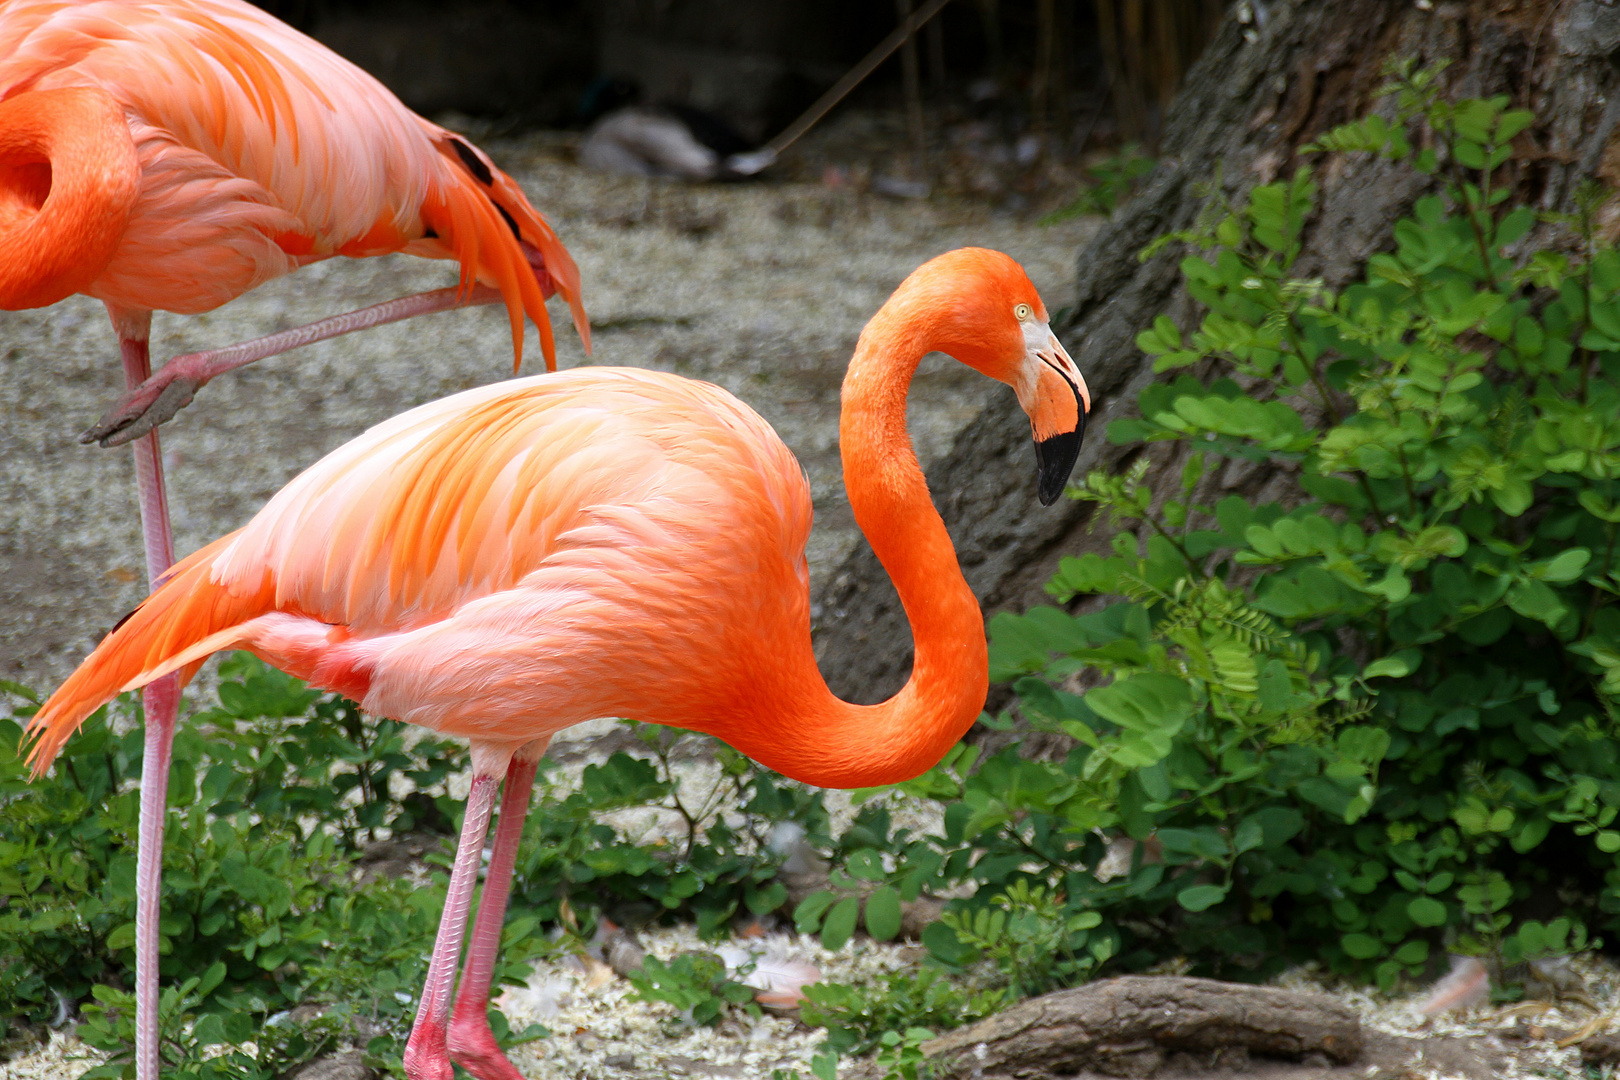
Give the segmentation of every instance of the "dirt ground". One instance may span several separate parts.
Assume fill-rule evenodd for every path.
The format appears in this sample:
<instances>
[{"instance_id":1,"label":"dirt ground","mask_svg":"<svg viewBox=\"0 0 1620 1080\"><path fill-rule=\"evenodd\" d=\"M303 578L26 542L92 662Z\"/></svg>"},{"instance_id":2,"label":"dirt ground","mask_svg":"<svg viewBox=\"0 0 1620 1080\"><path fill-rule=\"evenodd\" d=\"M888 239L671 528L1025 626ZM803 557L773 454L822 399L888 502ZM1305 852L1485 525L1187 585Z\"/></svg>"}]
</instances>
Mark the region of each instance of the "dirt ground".
<instances>
[{"instance_id":1,"label":"dirt ground","mask_svg":"<svg viewBox=\"0 0 1620 1080\"><path fill-rule=\"evenodd\" d=\"M590 363L654 367L720 383L759 410L800 457L815 491L817 524L809 555L815 580L840 560L855 538L842 491L836 439L839 383L859 329L907 272L934 254L966 244L1000 248L1022 261L1054 311L1069 300L1076 252L1096 223L1081 218L1042 228L1033 217L962 199L896 200L864 192L838 174L821 181L694 186L587 173L572 163L571 136L537 136L485 144L556 226L579 264L596 337L594 355L585 358L572 331L559 324L560 366ZM129 451L80 446L75 438L122 390L116 342L100 304L78 296L48 309L0 315L0 678L48 689L61 679L145 590ZM488 308L433 316L309 347L219 378L162 433L180 555L243 523L279 487L316 458L375 423L427 400L510 376L511 352L504 313ZM395 257L325 262L280 279L210 314L186 318L159 313L154 325L154 359L249 338L405 293L454 283L453 264ZM923 463L944 449L990 393L1008 391L937 355L925 361L912 396L913 427ZM537 336L529 328L524 373L540 370Z\"/></svg>"}]
</instances>

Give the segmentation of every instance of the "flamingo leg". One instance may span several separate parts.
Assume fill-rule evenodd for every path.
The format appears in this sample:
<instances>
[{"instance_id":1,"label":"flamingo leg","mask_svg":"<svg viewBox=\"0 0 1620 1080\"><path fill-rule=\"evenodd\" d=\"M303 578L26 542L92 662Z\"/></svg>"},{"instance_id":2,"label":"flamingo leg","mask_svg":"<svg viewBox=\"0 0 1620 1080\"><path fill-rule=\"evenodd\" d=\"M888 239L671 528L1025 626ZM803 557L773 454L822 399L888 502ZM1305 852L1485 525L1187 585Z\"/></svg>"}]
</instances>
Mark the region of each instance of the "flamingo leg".
<instances>
[{"instance_id":1,"label":"flamingo leg","mask_svg":"<svg viewBox=\"0 0 1620 1080\"><path fill-rule=\"evenodd\" d=\"M538 762L545 749L546 739L525 746L508 767L498 827L478 912L446 1040L451 1058L480 1080L524 1080L499 1048L488 1023L488 1008L494 964L498 953L514 865L528 809Z\"/></svg>"},{"instance_id":2,"label":"flamingo leg","mask_svg":"<svg viewBox=\"0 0 1620 1080\"><path fill-rule=\"evenodd\" d=\"M232 346L174 357L155 375L131 385L125 395L106 412L101 420L80 435L80 443L98 442L106 448L135 440L168 420L191 401L196 391L216 376L265 358L327 339L424 314L497 302L502 298L498 291L481 285L466 293L456 288L441 289L396 299Z\"/></svg>"},{"instance_id":3,"label":"flamingo leg","mask_svg":"<svg viewBox=\"0 0 1620 1080\"><path fill-rule=\"evenodd\" d=\"M443 912L413 1028L404 1053L404 1065L408 1080L452 1080L453 1070L447 1047L447 1023L455 975L500 775L492 769L481 768L475 745L475 770Z\"/></svg>"},{"instance_id":4,"label":"flamingo leg","mask_svg":"<svg viewBox=\"0 0 1620 1080\"><path fill-rule=\"evenodd\" d=\"M476 284L471 289L449 288L419 293L363 308L232 346L174 357L155 375L131 385L125 395L106 412L101 420L80 435L80 443L96 442L105 447L120 445L140 437L171 419L193 399L195 393L212 378L258 360L338 336L426 314L499 302L503 299L499 290ZM538 250L524 243L523 250L546 298L555 294L555 285Z\"/></svg>"},{"instance_id":5,"label":"flamingo leg","mask_svg":"<svg viewBox=\"0 0 1620 1080\"><path fill-rule=\"evenodd\" d=\"M138 831L136 882L136 1080L159 1080L158 986L162 856L171 752L179 700L178 676L170 675L149 684L143 691L145 729ZM173 541L166 496L158 434L154 430L136 441L133 448L149 585L155 587L158 578L173 563ZM120 342L126 385L134 388L150 375L149 346L150 313L110 311Z\"/></svg>"}]
</instances>

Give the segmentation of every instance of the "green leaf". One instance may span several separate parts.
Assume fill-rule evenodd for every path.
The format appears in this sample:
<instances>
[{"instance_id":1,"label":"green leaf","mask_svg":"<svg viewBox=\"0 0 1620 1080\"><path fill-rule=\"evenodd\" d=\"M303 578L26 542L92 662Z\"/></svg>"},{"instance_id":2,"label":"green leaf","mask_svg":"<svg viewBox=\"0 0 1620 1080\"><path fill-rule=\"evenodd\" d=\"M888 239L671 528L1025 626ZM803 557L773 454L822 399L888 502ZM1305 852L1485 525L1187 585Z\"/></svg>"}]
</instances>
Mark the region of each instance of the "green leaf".
<instances>
[{"instance_id":1,"label":"green leaf","mask_svg":"<svg viewBox=\"0 0 1620 1080\"><path fill-rule=\"evenodd\" d=\"M855 930L860 910L860 902L857 898L849 897L836 902L823 920L821 932L822 946L830 951L836 951L849 941Z\"/></svg>"},{"instance_id":2,"label":"green leaf","mask_svg":"<svg viewBox=\"0 0 1620 1080\"><path fill-rule=\"evenodd\" d=\"M1353 795L1338 784L1320 777L1311 777L1300 782L1296 789L1301 797L1341 819L1346 817L1350 810Z\"/></svg>"},{"instance_id":3,"label":"green leaf","mask_svg":"<svg viewBox=\"0 0 1620 1080\"><path fill-rule=\"evenodd\" d=\"M109 934L106 940L106 947L111 950L120 950L133 947L135 943L136 927L134 922L128 922L117 927Z\"/></svg>"},{"instance_id":4,"label":"green leaf","mask_svg":"<svg viewBox=\"0 0 1620 1080\"><path fill-rule=\"evenodd\" d=\"M1587 548L1575 547L1567 550L1550 560L1541 567L1537 576L1544 581L1559 583L1572 581L1578 578L1590 560L1590 553Z\"/></svg>"},{"instance_id":5,"label":"green leaf","mask_svg":"<svg viewBox=\"0 0 1620 1080\"><path fill-rule=\"evenodd\" d=\"M1344 935L1341 939L1341 946L1346 954L1356 959L1369 959L1382 955L1385 951L1383 944L1371 936L1361 933L1351 933Z\"/></svg>"},{"instance_id":6,"label":"green leaf","mask_svg":"<svg viewBox=\"0 0 1620 1080\"><path fill-rule=\"evenodd\" d=\"M210 1013L199 1018L192 1030L192 1036L199 1046L206 1047L218 1045L228 1041L223 1017L219 1014Z\"/></svg>"},{"instance_id":7,"label":"green leaf","mask_svg":"<svg viewBox=\"0 0 1620 1080\"><path fill-rule=\"evenodd\" d=\"M1430 949L1428 942L1420 940L1412 940L1404 943L1396 949L1393 958L1400 963L1412 965L1418 964L1427 960Z\"/></svg>"},{"instance_id":8,"label":"green leaf","mask_svg":"<svg viewBox=\"0 0 1620 1080\"><path fill-rule=\"evenodd\" d=\"M878 941L890 941L900 932L902 912L899 893L892 887L886 885L879 888L867 897L865 908L865 923L869 936Z\"/></svg>"},{"instance_id":9,"label":"green leaf","mask_svg":"<svg viewBox=\"0 0 1620 1080\"><path fill-rule=\"evenodd\" d=\"M1234 835L1233 842L1234 848L1239 854L1262 846L1265 841L1265 832L1263 826L1251 817L1240 824Z\"/></svg>"},{"instance_id":10,"label":"green leaf","mask_svg":"<svg viewBox=\"0 0 1620 1080\"><path fill-rule=\"evenodd\" d=\"M1086 704L1102 718L1134 730L1175 734L1194 709L1194 703L1186 683L1171 676L1148 672L1117 679L1110 685L1093 690L1085 695Z\"/></svg>"},{"instance_id":11,"label":"green leaf","mask_svg":"<svg viewBox=\"0 0 1620 1080\"><path fill-rule=\"evenodd\" d=\"M953 966L960 966L973 961L978 954L978 950L963 942L955 930L943 922L936 921L927 925L924 929L921 938L922 943L932 956L944 963Z\"/></svg>"},{"instance_id":12,"label":"green leaf","mask_svg":"<svg viewBox=\"0 0 1620 1080\"><path fill-rule=\"evenodd\" d=\"M813 933L821 926L822 916L838 897L831 890L819 890L812 893L797 905L794 912L795 928L800 933Z\"/></svg>"},{"instance_id":13,"label":"green leaf","mask_svg":"<svg viewBox=\"0 0 1620 1080\"><path fill-rule=\"evenodd\" d=\"M1363 669L1361 678L1366 679L1382 677L1399 678L1412 674L1421 658L1421 653L1415 649L1406 649L1387 657L1372 662Z\"/></svg>"},{"instance_id":14,"label":"green leaf","mask_svg":"<svg viewBox=\"0 0 1620 1080\"><path fill-rule=\"evenodd\" d=\"M1406 907L1407 914L1416 925L1424 927L1437 927L1446 923L1447 915L1444 904L1428 896L1419 896L1409 901Z\"/></svg>"},{"instance_id":15,"label":"green leaf","mask_svg":"<svg viewBox=\"0 0 1620 1080\"><path fill-rule=\"evenodd\" d=\"M1177 901L1186 910L1196 912L1204 911L1225 899L1227 892L1227 887L1223 885L1201 884L1181 890L1177 895Z\"/></svg>"},{"instance_id":16,"label":"green leaf","mask_svg":"<svg viewBox=\"0 0 1620 1080\"><path fill-rule=\"evenodd\" d=\"M1520 615L1537 620L1551 627L1557 625L1565 616L1567 609L1555 591L1542 581L1531 580L1518 583L1508 590L1507 599L1510 607Z\"/></svg>"}]
</instances>

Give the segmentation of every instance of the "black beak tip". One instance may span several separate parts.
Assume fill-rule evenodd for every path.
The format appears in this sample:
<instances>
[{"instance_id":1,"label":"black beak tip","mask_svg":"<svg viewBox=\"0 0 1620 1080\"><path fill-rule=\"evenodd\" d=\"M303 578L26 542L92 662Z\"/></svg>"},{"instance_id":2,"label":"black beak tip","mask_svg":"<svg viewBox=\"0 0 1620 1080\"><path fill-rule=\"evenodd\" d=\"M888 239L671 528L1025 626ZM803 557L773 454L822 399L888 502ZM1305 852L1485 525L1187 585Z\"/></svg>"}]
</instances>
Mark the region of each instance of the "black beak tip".
<instances>
[{"instance_id":1,"label":"black beak tip","mask_svg":"<svg viewBox=\"0 0 1620 1080\"><path fill-rule=\"evenodd\" d=\"M1076 430L1035 441L1037 469L1037 494L1042 506L1051 506L1063 493L1079 454L1085 427L1085 414L1082 410Z\"/></svg>"}]
</instances>

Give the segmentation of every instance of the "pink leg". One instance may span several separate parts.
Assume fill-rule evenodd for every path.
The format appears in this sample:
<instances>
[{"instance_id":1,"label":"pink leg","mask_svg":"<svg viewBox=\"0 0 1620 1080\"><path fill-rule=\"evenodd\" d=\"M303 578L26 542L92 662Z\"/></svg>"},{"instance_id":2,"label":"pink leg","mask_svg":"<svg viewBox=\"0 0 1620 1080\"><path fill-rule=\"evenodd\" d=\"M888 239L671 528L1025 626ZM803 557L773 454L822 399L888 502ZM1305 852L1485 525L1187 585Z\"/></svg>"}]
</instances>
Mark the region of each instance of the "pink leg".
<instances>
[{"instance_id":1,"label":"pink leg","mask_svg":"<svg viewBox=\"0 0 1620 1080\"><path fill-rule=\"evenodd\" d=\"M142 693L146 719L138 832L136 898L136 1080L158 1080L159 1066L157 1014L162 855L168 776L179 698L178 678L172 675L148 685ZM173 561L173 540L168 513L158 436L155 430L138 440L133 448L149 584L153 585ZM110 312L120 339L126 386L135 387L150 375L148 344L150 313Z\"/></svg>"},{"instance_id":2,"label":"pink leg","mask_svg":"<svg viewBox=\"0 0 1620 1080\"><path fill-rule=\"evenodd\" d=\"M404 1064L408 1080L452 1080L453 1068L447 1050L446 1030L454 979L496 791L499 784L498 773L479 768L475 746L475 772L445 904L415 1022L404 1053Z\"/></svg>"},{"instance_id":3,"label":"pink leg","mask_svg":"<svg viewBox=\"0 0 1620 1080\"><path fill-rule=\"evenodd\" d=\"M503 298L498 290L477 284L465 292L458 288L439 289L396 299L233 346L171 358L156 375L131 388L97 423L80 435L80 443L98 442L106 448L134 440L169 420L192 400L195 392L214 377L253 362L323 340L425 314L458 308L496 303ZM523 250L546 298L556 291L539 250L525 243Z\"/></svg>"},{"instance_id":4,"label":"pink leg","mask_svg":"<svg viewBox=\"0 0 1620 1080\"><path fill-rule=\"evenodd\" d=\"M98 442L105 447L119 445L144 435L170 419L191 401L196 391L216 376L265 358L326 339L424 314L500 301L500 292L480 285L465 293L455 288L442 289L393 300L229 347L173 357L156 375L134 385L97 423L80 435L80 443Z\"/></svg>"},{"instance_id":5,"label":"pink leg","mask_svg":"<svg viewBox=\"0 0 1620 1080\"><path fill-rule=\"evenodd\" d=\"M527 745L512 761L508 769L498 828L483 892L447 1036L450 1057L480 1080L524 1080L498 1047L488 1022L488 1006L494 963L498 953L514 864L529 806L535 772L546 742Z\"/></svg>"}]
</instances>

